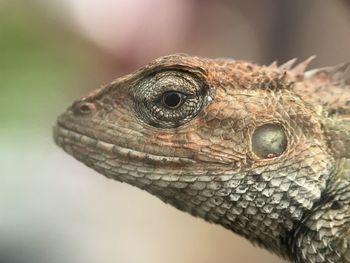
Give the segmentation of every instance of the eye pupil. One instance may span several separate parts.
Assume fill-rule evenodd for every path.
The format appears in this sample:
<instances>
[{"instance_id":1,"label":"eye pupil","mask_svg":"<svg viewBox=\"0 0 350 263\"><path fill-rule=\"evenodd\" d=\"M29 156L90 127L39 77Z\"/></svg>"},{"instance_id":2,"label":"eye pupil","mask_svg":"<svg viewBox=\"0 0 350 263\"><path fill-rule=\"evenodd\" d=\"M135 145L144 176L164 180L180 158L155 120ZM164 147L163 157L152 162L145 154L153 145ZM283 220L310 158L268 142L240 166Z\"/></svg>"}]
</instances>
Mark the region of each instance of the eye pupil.
<instances>
[{"instance_id":1,"label":"eye pupil","mask_svg":"<svg viewBox=\"0 0 350 263\"><path fill-rule=\"evenodd\" d=\"M183 96L181 93L173 91L171 91L163 94L162 99L162 104L166 107L171 109L175 109L182 105L183 100Z\"/></svg>"}]
</instances>

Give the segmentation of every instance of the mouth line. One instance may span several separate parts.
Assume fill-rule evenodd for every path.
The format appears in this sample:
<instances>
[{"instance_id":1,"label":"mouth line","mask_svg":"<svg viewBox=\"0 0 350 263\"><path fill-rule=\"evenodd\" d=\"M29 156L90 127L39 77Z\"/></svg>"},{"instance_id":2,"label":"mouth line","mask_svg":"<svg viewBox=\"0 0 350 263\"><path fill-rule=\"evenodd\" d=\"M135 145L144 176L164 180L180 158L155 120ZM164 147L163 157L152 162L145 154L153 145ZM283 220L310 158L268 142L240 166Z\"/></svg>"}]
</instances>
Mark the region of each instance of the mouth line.
<instances>
[{"instance_id":1,"label":"mouth line","mask_svg":"<svg viewBox=\"0 0 350 263\"><path fill-rule=\"evenodd\" d=\"M110 143L106 142L84 134L79 133L73 130L68 128L59 122L54 128L54 134L55 142L61 147L65 150L67 150L66 148L73 145L82 145L89 148L93 148L97 152L103 152L111 155L111 158L117 157L132 161L138 161L143 162L148 164L152 164L181 165L181 166L188 165L192 165L198 162L194 160L189 158L168 156L163 156L142 152ZM74 154L69 151L70 155L75 155Z\"/></svg>"}]
</instances>

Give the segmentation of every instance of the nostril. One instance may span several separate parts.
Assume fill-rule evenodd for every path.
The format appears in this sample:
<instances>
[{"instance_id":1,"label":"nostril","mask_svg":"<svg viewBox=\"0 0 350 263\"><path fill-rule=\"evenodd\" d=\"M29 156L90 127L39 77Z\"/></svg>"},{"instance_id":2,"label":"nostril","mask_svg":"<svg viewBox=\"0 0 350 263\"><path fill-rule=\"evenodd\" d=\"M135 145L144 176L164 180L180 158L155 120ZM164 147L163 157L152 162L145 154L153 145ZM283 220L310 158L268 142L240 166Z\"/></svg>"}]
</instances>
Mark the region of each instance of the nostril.
<instances>
[{"instance_id":1,"label":"nostril","mask_svg":"<svg viewBox=\"0 0 350 263\"><path fill-rule=\"evenodd\" d=\"M92 112L96 109L95 104L94 104L90 102L81 102L74 105L73 108L74 113L78 114L82 114L83 115L88 114Z\"/></svg>"},{"instance_id":2,"label":"nostril","mask_svg":"<svg viewBox=\"0 0 350 263\"><path fill-rule=\"evenodd\" d=\"M84 103L86 104L83 104L79 106L79 110L84 113L87 113L91 111L91 105Z\"/></svg>"}]
</instances>

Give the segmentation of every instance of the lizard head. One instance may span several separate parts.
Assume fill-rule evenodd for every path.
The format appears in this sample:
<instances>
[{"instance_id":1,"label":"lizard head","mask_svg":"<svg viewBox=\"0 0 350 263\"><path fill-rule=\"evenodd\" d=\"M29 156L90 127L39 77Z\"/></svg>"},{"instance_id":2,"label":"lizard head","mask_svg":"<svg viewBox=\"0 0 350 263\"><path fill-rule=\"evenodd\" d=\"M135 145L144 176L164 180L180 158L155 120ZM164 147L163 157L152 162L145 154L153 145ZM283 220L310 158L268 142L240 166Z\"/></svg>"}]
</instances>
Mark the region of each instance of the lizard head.
<instances>
[{"instance_id":1,"label":"lizard head","mask_svg":"<svg viewBox=\"0 0 350 263\"><path fill-rule=\"evenodd\" d=\"M212 60L184 55L171 55L157 59L134 73L118 79L106 86L78 100L61 115L54 130L56 143L76 158L105 176L143 189L176 207L208 221L220 224L281 255L285 255L286 245L296 222L318 201L334 168L334 161L324 130L322 105L312 102L313 96L302 91L308 85L303 71L309 61L305 61L291 70L291 62L281 66L260 66L245 62L225 59Z\"/></svg>"}]
</instances>

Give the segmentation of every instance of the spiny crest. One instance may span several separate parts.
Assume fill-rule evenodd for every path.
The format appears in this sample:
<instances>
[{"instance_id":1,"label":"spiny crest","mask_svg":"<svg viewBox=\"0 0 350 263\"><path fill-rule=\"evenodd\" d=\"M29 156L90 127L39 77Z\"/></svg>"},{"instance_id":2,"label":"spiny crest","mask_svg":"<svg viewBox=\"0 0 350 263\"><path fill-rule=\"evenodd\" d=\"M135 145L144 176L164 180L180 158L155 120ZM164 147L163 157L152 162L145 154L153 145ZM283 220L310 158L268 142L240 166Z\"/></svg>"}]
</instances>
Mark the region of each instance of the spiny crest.
<instances>
[{"instance_id":1,"label":"spiny crest","mask_svg":"<svg viewBox=\"0 0 350 263\"><path fill-rule=\"evenodd\" d=\"M290 60L279 66L279 69L284 70L291 70L293 66L297 60L297 58L294 58Z\"/></svg>"},{"instance_id":2,"label":"spiny crest","mask_svg":"<svg viewBox=\"0 0 350 263\"><path fill-rule=\"evenodd\" d=\"M270 68L277 69L281 71L288 71L293 75L298 78L304 78L309 79L318 78L330 81L330 82L335 83L342 82L348 85L350 84L350 78L347 78L345 73L350 64L350 62L346 63L339 64L334 66L314 69L307 71L305 71L308 66L316 57L314 55L301 62L295 65L297 60L298 59L294 58L280 65L275 61L269 65Z\"/></svg>"},{"instance_id":3,"label":"spiny crest","mask_svg":"<svg viewBox=\"0 0 350 263\"><path fill-rule=\"evenodd\" d=\"M304 75L307 78L321 78L330 80L332 82L339 83L337 82L342 82L346 83L350 81L346 77L346 73L345 73L350 64L348 61L348 63L344 63L340 64L330 67L326 67L310 70L305 72Z\"/></svg>"},{"instance_id":4,"label":"spiny crest","mask_svg":"<svg viewBox=\"0 0 350 263\"><path fill-rule=\"evenodd\" d=\"M289 71L295 75L295 76L304 75L305 71L305 70L312 60L314 60L316 56L312 55L314 56L311 56L305 60L295 65L297 58L294 58L280 65L278 65L277 61L272 62L268 67L282 71Z\"/></svg>"},{"instance_id":5,"label":"spiny crest","mask_svg":"<svg viewBox=\"0 0 350 263\"><path fill-rule=\"evenodd\" d=\"M263 89L271 91L281 90L284 89L288 89L292 86L294 82L289 80L287 76L287 72L285 72L281 74L275 72L271 73L271 72L268 73L263 71L258 73L251 74L250 84L250 88L251 87L255 89Z\"/></svg>"},{"instance_id":6,"label":"spiny crest","mask_svg":"<svg viewBox=\"0 0 350 263\"><path fill-rule=\"evenodd\" d=\"M278 65L277 61L272 62L268 67L276 70L281 73L278 77L267 79L269 78L259 79L260 83L259 85L257 84L254 86L258 86L261 88L266 88L270 90L283 89L287 89L293 86L295 80L304 77L305 70L310 63L316 56L311 56L303 61L295 65L297 58L294 58L280 65Z\"/></svg>"},{"instance_id":7,"label":"spiny crest","mask_svg":"<svg viewBox=\"0 0 350 263\"><path fill-rule=\"evenodd\" d=\"M296 65L296 59L290 60L280 66L279 67L275 61L270 67L274 72L279 72L279 75L287 74L287 82L291 82L295 85L292 86L293 91L305 101L312 105L314 105L318 112L327 116L334 115L350 116L350 78L347 78L345 73L350 63L341 64L331 67L327 67L309 70L310 71L305 71L310 62L316 57L312 56Z\"/></svg>"}]
</instances>

